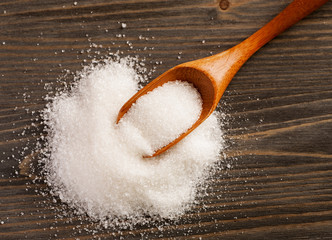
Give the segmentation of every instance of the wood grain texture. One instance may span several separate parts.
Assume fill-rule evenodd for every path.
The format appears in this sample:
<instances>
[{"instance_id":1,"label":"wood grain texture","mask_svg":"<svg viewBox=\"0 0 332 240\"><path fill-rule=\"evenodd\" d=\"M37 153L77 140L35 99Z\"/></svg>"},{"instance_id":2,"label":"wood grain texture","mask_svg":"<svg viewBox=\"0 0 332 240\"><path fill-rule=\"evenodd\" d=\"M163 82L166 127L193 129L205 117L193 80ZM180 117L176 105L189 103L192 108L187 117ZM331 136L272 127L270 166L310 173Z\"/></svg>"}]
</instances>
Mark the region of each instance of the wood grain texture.
<instances>
[{"instance_id":1,"label":"wood grain texture","mask_svg":"<svg viewBox=\"0 0 332 240\"><path fill-rule=\"evenodd\" d=\"M110 52L123 51L123 55L138 55L140 59L145 58L148 68L157 67L152 78L177 64L210 55L234 46L266 23L286 6L291 0L230 0L227 10L221 10L217 0L79 0L75 7L74 1L56 0L1 0L0 5L0 220L0 239L120 239L170 239L199 239L332 239L332 24L332 1L328 3L265 46L248 61L234 78L221 100L219 108L228 115L224 128L228 141L227 157L220 166L230 162L231 168L218 171L208 182L207 195L177 223L169 222L161 229L154 226L139 226L131 230L99 230L93 234L83 229L95 229L95 224L76 218L59 218L57 210L61 204L53 201L51 197L38 194L38 190L46 188L45 184L27 177L28 167L20 171L19 164L31 151L41 130L34 112L43 109L46 103L43 98L49 91L43 86L58 86L57 79L69 71L68 83L72 72L82 69L83 59L100 58ZM127 28L121 30L119 22L126 22ZM132 42L132 50L126 41ZM103 47L89 46L93 43ZM20 154L27 145L24 155ZM126 34L117 38L116 34Z\"/></svg>"}]
</instances>

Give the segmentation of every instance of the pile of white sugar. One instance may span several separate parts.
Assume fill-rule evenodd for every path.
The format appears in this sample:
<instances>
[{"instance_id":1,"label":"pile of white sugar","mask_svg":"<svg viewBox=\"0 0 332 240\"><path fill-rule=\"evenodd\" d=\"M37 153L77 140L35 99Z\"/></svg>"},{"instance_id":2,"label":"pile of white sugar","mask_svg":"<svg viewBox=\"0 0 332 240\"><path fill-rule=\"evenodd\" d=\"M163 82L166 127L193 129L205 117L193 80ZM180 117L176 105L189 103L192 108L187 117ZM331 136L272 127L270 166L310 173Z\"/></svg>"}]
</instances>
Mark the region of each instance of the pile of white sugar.
<instances>
[{"instance_id":1,"label":"pile of white sugar","mask_svg":"<svg viewBox=\"0 0 332 240\"><path fill-rule=\"evenodd\" d=\"M138 89L140 78L126 58L117 62L110 60L103 64L84 69L80 74L80 78L71 90L63 92L53 99L42 114L47 127L47 156L44 160L45 164L46 181L61 200L81 213L89 215L93 220L110 221L132 219L135 223L146 222L146 216L173 219L180 216L193 205L197 193L197 189L209 175L211 166L219 160L224 143L219 121L214 113L205 122L175 146L158 157L146 159L142 155L150 155L156 150L170 142L187 129L198 119L202 109L202 101L200 95L192 85L181 81L170 82L165 84L139 99L122 119L119 124L116 124L117 114L122 106Z\"/></svg>"}]
</instances>

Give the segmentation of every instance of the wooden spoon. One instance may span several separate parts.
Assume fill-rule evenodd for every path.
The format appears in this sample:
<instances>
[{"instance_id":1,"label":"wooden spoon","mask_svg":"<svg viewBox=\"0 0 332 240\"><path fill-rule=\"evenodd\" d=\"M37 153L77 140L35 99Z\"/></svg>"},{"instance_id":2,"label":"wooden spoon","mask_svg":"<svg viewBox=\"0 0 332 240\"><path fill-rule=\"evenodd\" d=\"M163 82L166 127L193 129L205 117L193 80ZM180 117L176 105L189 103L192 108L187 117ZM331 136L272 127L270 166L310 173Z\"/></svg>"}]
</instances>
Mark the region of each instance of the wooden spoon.
<instances>
[{"instance_id":1,"label":"wooden spoon","mask_svg":"<svg viewBox=\"0 0 332 240\"><path fill-rule=\"evenodd\" d=\"M329 0L293 0L284 10L268 23L248 38L239 44L223 52L212 56L181 64L167 71L155 79L139 91L123 105L119 112L117 119L117 123L136 101L138 98L169 81L181 80L190 82L196 87L201 95L203 102L203 106L201 114L199 118L189 129L167 145L156 151L153 155L148 157L153 157L162 153L180 141L202 123L213 112L229 83L240 68L254 53L268 42L294 24L327 2Z\"/></svg>"}]
</instances>

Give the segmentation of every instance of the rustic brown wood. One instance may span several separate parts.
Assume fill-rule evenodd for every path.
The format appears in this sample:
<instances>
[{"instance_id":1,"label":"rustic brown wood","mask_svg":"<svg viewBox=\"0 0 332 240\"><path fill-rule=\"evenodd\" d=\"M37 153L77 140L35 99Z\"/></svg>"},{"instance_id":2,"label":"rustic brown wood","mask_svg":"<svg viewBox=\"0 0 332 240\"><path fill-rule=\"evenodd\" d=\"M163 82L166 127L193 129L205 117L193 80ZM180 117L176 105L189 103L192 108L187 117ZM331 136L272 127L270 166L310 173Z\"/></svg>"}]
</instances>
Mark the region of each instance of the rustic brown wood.
<instances>
[{"instance_id":1,"label":"rustic brown wood","mask_svg":"<svg viewBox=\"0 0 332 240\"><path fill-rule=\"evenodd\" d=\"M170 143L156 151L150 156L145 156L149 158L157 156L165 152L183 139L207 119L215 109L219 103L220 99L234 76L245 62L258 50L272 39L327 2L329 0L293 0L285 9L269 22L251 36L235 46L218 54L184 63L181 64L167 71L152 81L130 98L122 107L119 112L117 119L117 124L128 111L135 102L142 96L167 82L179 80L190 82L196 87L201 95L203 103L202 113L197 121L186 131ZM225 6L220 8L225 10Z\"/></svg>"},{"instance_id":2,"label":"rustic brown wood","mask_svg":"<svg viewBox=\"0 0 332 240\"><path fill-rule=\"evenodd\" d=\"M230 0L227 8L222 9L218 0L79 0L75 6L74 1L28 0L1 0L0 5L0 206L0 239L89 239L93 238L110 239L174 238L179 239L197 238L210 239L332 239L332 92L332 5L331 1L265 46L242 67L228 87L217 109L226 113L225 130L229 146L225 160L219 165L225 168L220 170L208 181L207 195L177 223L169 221L162 229L152 226L139 226L131 230L99 230L93 234L83 229L95 229L95 224L77 218L59 218L57 210L62 205L47 195L41 195L35 192L46 188L45 183L28 178L29 168L25 165L33 162L31 151L41 130L35 111L41 110L47 102L42 98L51 90L43 88L46 84L50 87L62 87L55 80L69 71L66 81L71 83L71 73L79 70L95 56L100 58L110 52L123 51L123 55L138 55L140 59L146 58L148 68L157 67L151 79L176 65L223 51L239 43L266 23L289 4L291 0ZM127 28L121 30L119 22L127 22ZM89 47L92 42L103 47ZM127 41L132 42L132 49L128 46ZM232 166L229 170L226 166L227 162ZM123 33L126 37L115 37ZM21 153L27 145L28 149Z\"/></svg>"}]
</instances>

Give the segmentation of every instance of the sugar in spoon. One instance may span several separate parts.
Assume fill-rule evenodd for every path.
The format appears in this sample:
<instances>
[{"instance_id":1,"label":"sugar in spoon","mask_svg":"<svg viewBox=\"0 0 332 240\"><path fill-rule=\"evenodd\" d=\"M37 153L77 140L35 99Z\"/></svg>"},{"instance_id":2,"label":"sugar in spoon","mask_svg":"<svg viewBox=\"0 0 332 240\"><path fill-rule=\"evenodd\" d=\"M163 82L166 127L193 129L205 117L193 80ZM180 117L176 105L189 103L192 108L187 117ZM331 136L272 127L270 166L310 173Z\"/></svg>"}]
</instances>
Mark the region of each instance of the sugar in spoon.
<instances>
[{"instance_id":1,"label":"sugar in spoon","mask_svg":"<svg viewBox=\"0 0 332 240\"><path fill-rule=\"evenodd\" d=\"M201 95L203 103L202 110L199 118L189 129L167 145L159 149L151 156L145 157L153 157L162 153L176 144L201 124L215 109L219 101L230 82L234 76L244 63L259 49L275 37L327 2L329 0L293 0L287 7L268 23L252 35L237 45L227 50L215 55L193 61L187 62L174 67L156 78L139 91L124 104L120 110L117 119L117 124L138 98L169 81L181 80L189 82L193 84Z\"/></svg>"}]
</instances>

